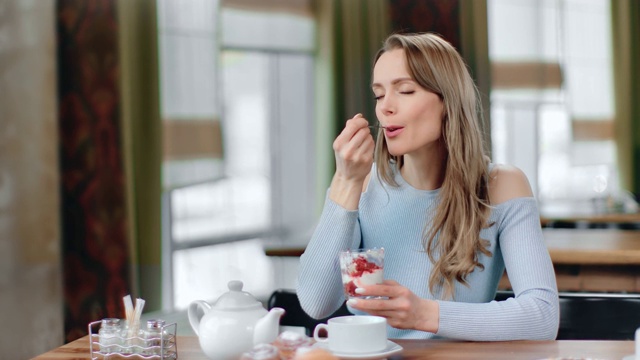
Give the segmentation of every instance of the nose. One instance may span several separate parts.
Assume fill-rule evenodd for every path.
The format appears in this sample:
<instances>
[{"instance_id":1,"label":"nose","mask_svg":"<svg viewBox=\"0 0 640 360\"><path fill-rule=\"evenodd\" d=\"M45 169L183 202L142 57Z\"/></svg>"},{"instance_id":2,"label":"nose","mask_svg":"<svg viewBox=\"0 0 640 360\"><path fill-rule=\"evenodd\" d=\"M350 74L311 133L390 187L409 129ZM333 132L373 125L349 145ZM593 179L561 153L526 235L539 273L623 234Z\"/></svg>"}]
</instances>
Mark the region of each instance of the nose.
<instances>
[{"instance_id":1,"label":"nose","mask_svg":"<svg viewBox=\"0 0 640 360\"><path fill-rule=\"evenodd\" d=\"M396 102L394 97L392 93L388 94L387 94L382 98L378 101L377 106L378 104L378 109L383 115L388 116L394 114L396 111Z\"/></svg>"}]
</instances>

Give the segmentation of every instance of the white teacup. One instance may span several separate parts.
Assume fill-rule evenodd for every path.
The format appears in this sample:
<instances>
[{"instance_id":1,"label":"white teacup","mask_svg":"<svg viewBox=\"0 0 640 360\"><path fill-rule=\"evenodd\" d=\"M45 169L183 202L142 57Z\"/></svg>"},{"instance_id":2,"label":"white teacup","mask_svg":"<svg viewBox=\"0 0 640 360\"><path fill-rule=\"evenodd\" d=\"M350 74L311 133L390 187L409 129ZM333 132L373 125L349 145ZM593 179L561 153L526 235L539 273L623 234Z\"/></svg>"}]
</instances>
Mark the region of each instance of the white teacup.
<instances>
[{"instance_id":1,"label":"white teacup","mask_svg":"<svg viewBox=\"0 0 640 360\"><path fill-rule=\"evenodd\" d=\"M315 327L314 332L314 339L320 343L327 343L330 351L341 353L356 354L360 354L377 352L385 350L387 346L387 323L385 318L377 316L364 315L358 316L347 316L337 317L329 319L327 324L320 324ZM319 337L319 332L323 329L327 331L327 337L323 338Z\"/></svg>"}]
</instances>

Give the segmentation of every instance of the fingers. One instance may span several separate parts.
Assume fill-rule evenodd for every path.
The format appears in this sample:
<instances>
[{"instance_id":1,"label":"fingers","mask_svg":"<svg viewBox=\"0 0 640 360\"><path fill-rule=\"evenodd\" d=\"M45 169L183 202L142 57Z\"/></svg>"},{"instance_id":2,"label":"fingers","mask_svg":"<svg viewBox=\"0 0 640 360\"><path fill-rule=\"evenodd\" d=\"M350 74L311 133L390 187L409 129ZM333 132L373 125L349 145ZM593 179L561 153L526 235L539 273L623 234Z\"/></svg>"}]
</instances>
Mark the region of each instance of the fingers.
<instances>
[{"instance_id":1,"label":"fingers","mask_svg":"<svg viewBox=\"0 0 640 360\"><path fill-rule=\"evenodd\" d=\"M368 312L375 311L406 311L410 310L411 302L406 298L388 298L374 299L368 298L370 299L349 299L347 303L348 305L360 310Z\"/></svg>"},{"instance_id":2,"label":"fingers","mask_svg":"<svg viewBox=\"0 0 640 360\"><path fill-rule=\"evenodd\" d=\"M389 325L396 328L410 328L413 326L414 322L413 316L414 312L412 308L411 301L406 297L399 297L401 298L377 299L351 299L346 303L353 308L364 312L371 315L380 316L386 318Z\"/></svg>"},{"instance_id":3,"label":"fingers","mask_svg":"<svg viewBox=\"0 0 640 360\"><path fill-rule=\"evenodd\" d=\"M411 328L413 321L410 306L407 306L406 302L390 300L364 299L349 299L348 304L353 308L364 312L370 315L379 316L386 318L389 325L396 328Z\"/></svg>"},{"instance_id":4,"label":"fingers","mask_svg":"<svg viewBox=\"0 0 640 360\"><path fill-rule=\"evenodd\" d=\"M355 309L362 311L371 315L381 316L387 319L389 325L396 328L409 329L417 329L430 332L437 333L439 326L439 305L437 301L422 299L415 295L407 288L392 280L385 280L383 284L366 286L360 287L356 289L356 293L367 297L362 299L352 299L348 300L347 304ZM371 298L369 297L386 297L386 299Z\"/></svg>"},{"instance_id":5,"label":"fingers","mask_svg":"<svg viewBox=\"0 0 640 360\"><path fill-rule=\"evenodd\" d=\"M360 287L355 290L357 294L365 296L379 297L382 299L349 299L348 304L353 307L365 311L406 310L410 307L410 303L408 299L413 295L409 290L393 280L385 280L383 284L366 286Z\"/></svg>"},{"instance_id":6,"label":"fingers","mask_svg":"<svg viewBox=\"0 0 640 360\"><path fill-rule=\"evenodd\" d=\"M391 305L389 300L385 299L349 299L347 304L352 307L366 312L377 311L387 311L395 309L395 306Z\"/></svg>"},{"instance_id":7,"label":"fingers","mask_svg":"<svg viewBox=\"0 0 640 360\"><path fill-rule=\"evenodd\" d=\"M385 280L382 284L378 285L374 285L364 286L356 289L356 293L361 295L372 296L376 296L392 298L406 296L410 295L410 291L406 288L402 286L394 280Z\"/></svg>"},{"instance_id":8,"label":"fingers","mask_svg":"<svg viewBox=\"0 0 640 360\"><path fill-rule=\"evenodd\" d=\"M337 171L349 178L364 178L369 171L373 160L373 154L375 146L373 139L368 127L368 122L363 118L361 114L359 114L348 120L346 126L334 142L333 147L336 157Z\"/></svg>"},{"instance_id":9,"label":"fingers","mask_svg":"<svg viewBox=\"0 0 640 360\"><path fill-rule=\"evenodd\" d=\"M335 143L340 144L345 144L351 142L352 140L359 145L364 141L365 137L364 135L370 135L368 128L368 123L366 119L361 114L357 114L351 119L347 120L346 124L344 128L341 132L336 139Z\"/></svg>"}]
</instances>

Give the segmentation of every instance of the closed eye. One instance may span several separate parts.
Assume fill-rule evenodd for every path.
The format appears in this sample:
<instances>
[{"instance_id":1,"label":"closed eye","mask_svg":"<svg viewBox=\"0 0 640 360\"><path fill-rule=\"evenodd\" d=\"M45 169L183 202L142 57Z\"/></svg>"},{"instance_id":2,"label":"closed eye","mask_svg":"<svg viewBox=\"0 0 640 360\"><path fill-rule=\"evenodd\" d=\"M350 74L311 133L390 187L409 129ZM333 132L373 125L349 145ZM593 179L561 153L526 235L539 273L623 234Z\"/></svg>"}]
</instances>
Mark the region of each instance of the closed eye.
<instances>
[{"instance_id":1,"label":"closed eye","mask_svg":"<svg viewBox=\"0 0 640 360\"><path fill-rule=\"evenodd\" d=\"M378 95L380 96L376 96L373 98L377 101L383 98L385 96L383 95Z\"/></svg>"},{"instance_id":2,"label":"closed eye","mask_svg":"<svg viewBox=\"0 0 640 360\"><path fill-rule=\"evenodd\" d=\"M409 91L403 91L399 93L403 94L407 94L407 95L415 93L415 91L413 90Z\"/></svg>"}]
</instances>

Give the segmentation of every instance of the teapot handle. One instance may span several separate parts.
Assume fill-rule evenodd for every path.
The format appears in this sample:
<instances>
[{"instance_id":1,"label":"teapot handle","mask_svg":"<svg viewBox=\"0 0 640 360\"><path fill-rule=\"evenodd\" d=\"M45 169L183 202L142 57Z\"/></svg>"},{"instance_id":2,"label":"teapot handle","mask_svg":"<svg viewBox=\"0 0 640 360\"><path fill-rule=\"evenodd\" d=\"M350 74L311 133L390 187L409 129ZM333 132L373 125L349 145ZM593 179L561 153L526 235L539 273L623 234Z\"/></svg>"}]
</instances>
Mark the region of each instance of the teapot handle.
<instances>
[{"instance_id":1,"label":"teapot handle","mask_svg":"<svg viewBox=\"0 0 640 360\"><path fill-rule=\"evenodd\" d=\"M189 306L188 311L188 318L191 326L197 336L199 336L199 328L201 319L208 311L212 309L211 305L206 302L202 300L197 300L192 302ZM199 315L200 309L202 309L202 315Z\"/></svg>"}]
</instances>

